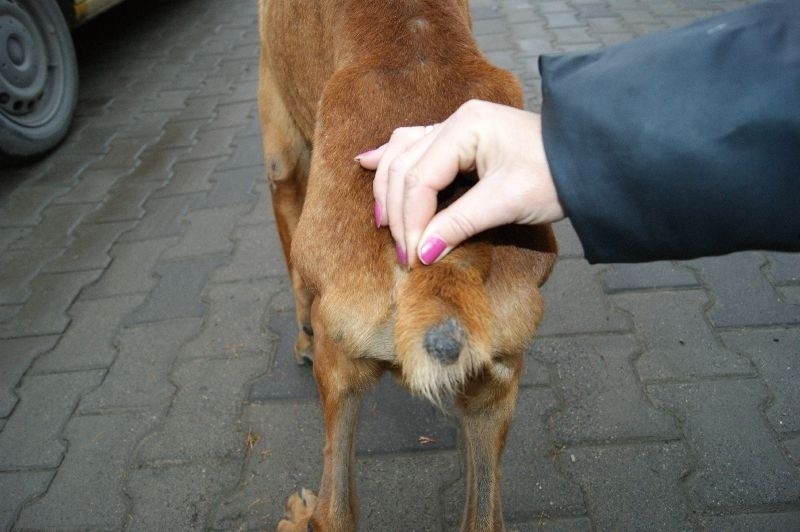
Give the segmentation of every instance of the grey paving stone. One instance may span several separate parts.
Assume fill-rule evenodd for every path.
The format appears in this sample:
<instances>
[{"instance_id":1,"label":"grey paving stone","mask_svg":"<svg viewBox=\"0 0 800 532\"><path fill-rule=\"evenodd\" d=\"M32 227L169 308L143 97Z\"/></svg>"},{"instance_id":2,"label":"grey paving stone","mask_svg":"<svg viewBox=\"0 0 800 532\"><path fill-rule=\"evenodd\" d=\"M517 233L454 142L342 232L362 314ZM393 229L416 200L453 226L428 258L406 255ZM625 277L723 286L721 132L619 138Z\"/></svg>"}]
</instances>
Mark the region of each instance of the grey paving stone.
<instances>
[{"instance_id":1,"label":"grey paving stone","mask_svg":"<svg viewBox=\"0 0 800 532\"><path fill-rule=\"evenodd\" d=\"M65 187L42 186L34 187L18 187L7 196L0 207L0 226L6 227L31 226L38 224L42 216L42 212L57 197L67 193L69 189Z\"/></svg>"},{"instance_id":2,"label":"grey paving stone","mask_svg":"<svg viewBox=\"0 0 800 532\"><path fill-rule=\"evenodd\" d=\"M218 494L234 488L238 480L242 464L236 461L213 460L195 464L183 464L158 468L143 467L135 469L128 474L125 493L132 499L132 507L126 527L131 530L204 530Z\"/></svg>"},{"instance_id":3,"label":"grey paving stone","mask_svg":"<svg viewBox=\"0 0 800 532\"><path fill-rule=\"evenodd\" d=\"M525 350L524 354L522 375L520 381L520 386L526 387L529 386L551 386L551 381L550 368L541 361L536 359L535 340L534 343Z\"/></svg>"},{"instance_id":4,"label":"grey paving stone","mask_svg":"<svg viewBox=\"0 0 800 532\"><path fill-rule=\"evenodd\" d=\"M179 259L206 254L230 253L233 248L231 233L239 218L247 212L247 206L241 205L233 205L227 207L190 210L185 216L183 222L187 225L186 230L177 245L166 250L162 256L163 260Z\"/></svg>"},{"instance_id":5,"label":"grey paving stone","mask_svg":"<svg viewBox=\"0 0 800 532\"><path fill-rule=\"evenodd\" d=\"M127 243L116 243L109 252L112 257L111 265L105 270L97 283L85 289L81 295L81 299L93 299L133 293L149 292L157 283L157 279L153 275L155 265L162 253L171 246L177 243L178 238L162 238L158 239Z\"/></svg>"},{"instance_id":6,"label":"grey paving stone","mask_svg":"<svg viewBox=\"0 0 800 532\"><path fill-rule=\"evenodd\" d=\"M198 199L202 197L202 193L194 193L160 197L151 197L144 205L146 213L133 230L129 231L121 237L120 242L129 242L149 239L169 237L182 235L185 230L182 220L192 204Z\"/></svg>"},{"instance_id":7,"label":"grey paving stone","mask_svg":"<svg viewBox=\"0 0 800 532\"><path fill-rule=\"evenodd\" d=\"M244 102L256 103L256 97L258 89L258 79L241 79L233 86L233 90L227 95L221 98L220 101L223 105L226 104ZM237 129L237 130L241 129L241 125L235 129Z\"/></svg>"},{"instance_id":8,"label":"grey paving stone","mask_svg":"<svg viewBox=\"0 0 800 532\"><path fill-rule=\"evenodd\" d=\"M133 122L128 124L123 130L119 132L118 138L146 138L152 140L160 137L169 119L169 115L162 113L140 113L135 118ZM140 166L145 163L147 156L147 148L144 153L140 155Z\"/></svg>"},{"instance_id":9,"label":"grey paving stone","mask_svg":"<svg viewBox=\"0 0 800 532\"><path fill-rule=\"evenodd\" d=\"M41 249L34 248L28 249L3 251L0 257L0 304L6 305L13 304L24 304L30 296L30 282L48 262L60 254L62 250L51 248Z\"/></svg>"},{"instance_id":10,"label":"grey paving stone","mask_svg":"<svg viewBox=\"0 0 800 532\"><path fill-rule=\"evenodd\" d=\"M561 27L557 28L549 28L555 38L554 42L557 46L590 43L598 43L602 42L596 37L589 35L586 28L582 27Z\"/></svg>"},{"instance_id":11,"label":"grey paving stone","mask_svg":"<svg viewBox=\"0 0 800 532\"><path fill-rule=\"evenodd\" d=\"M28 468L42 469L59 467L65 448L61 440L62 432L78 401L81 394L98 384L103 375L103 371L89 371L85 372L26 377L17 391L20 401L0 434L0 470L16 470Z\"/></svg>"},{"instance_id":12,"label":"grey paving stone","mask_svg":"<svg viewBox=\"0 0 800 532\"><path fill-rule=\"evenodd\" d=\"M127 178L128 181L165 181L169 179L173 172L173 166L177 160L186 150L185 148L174 148L170 149L149 150L144 152L140 157L139 163L134 170Z\"/></svg>"},{"instance_id":13,"label":"grey paving stone","mask_svg":"<svg viewBox=\"0 0 800 532\"><path fill-rule=\"evenodd\" d=\"M514 46L509 36L509 35L501 33L495 33L475 37L480 49L485 52L490 52L506 50L513 50Z\"/></svg>"},{"instance_id":14,"label":"grey paving stone","mask_svg":"<svg viewBox=\"0 0 800 532\"><path fill-rule=\"evenodd\" d=\"M277 335L277 347L270 366L268 374L255 380L250 387L247 400L255 402L263 402L278 399L310 399L318 397L313 375L310 366L299 366L295 361L293 349L297 333L297 328L293 310L289 309L273 315L269 325L270 331Z\"/></svg>"},{"instance_id":15,"label":"grey paving stone","mask_svg":"<svg viewBox=\"0 0 800 532\"><path fill-rule=\"evenodd\" d=\"M242 136L237 134L233 144L233 154L218 168L227 170L241 168L251 168L254 174L264 175L262 166L264 161L262 140L260 136ZM244 123L238 127L243 127Z\"/></svg>"},{"instance_id":16,"label":"grey paving stone","mask_svg":"<svg viewBox=\"0 0 800 532\"><path fill-rule=\"evenodd\" d=\"M219 269L213 274L213 280L221 282L256 279L287 275L287 270L279 237L275 225L249 225L233 229L232 238L235 244L230 263Z\"/></svg>"},{"instance_id":17,"label":"grey paving stone","mask_svg":"<svg viewBox=\"0 0 800 532\"><path fill-rule=\"evenodd\" d=\"M65 313L83 287L96 280L103 270L92 270L90 271L49 274L40 274L31 285L31 296L12 319L0 324L0 338L10 338L28 336L37 336L62 333L70 322Z\"/></svg>"},{"instance_id":18,"label":"grey paving stone","mask_svg":"<svg viewBox=\"0 0 800 532\"><path fill-rule=\"evenodd\" d=\"M214 185L204 198L200 199L194 203L193 208L202 208L221 207L239 204L253 204L256 200L256 196L251 193L255 178L262 178L264 174L262 167L255 168L249 167L222 171L218 170L213 174Z\"/></svg>"},{"instance_id":19,"label":"grey paving stone","mask_svg":"<svg viewBox=\"0 0 800 532\"><path fill-rule=\"evenodd\" d=\"M241 126L237 126L215 129L209 129L205 125L196 135L197 142L183 158L185 160L190 160L205 159L229 156L232 152L231 145L236 134L241 128Z\"/></svg>"},{"instance_id":20,"label":"grey paving stone","mask_svg":"<svg viewBox=\"0 0 800 532\"><path fill-rule=\"evenodd\" d=\"M598 2L599 3L584 4L576 6L579 18L584 19L602 18L610 16L613 14L608 5Z\"/></svg>"},{"instance_id":21,"label":"grey paving stone","mask_svg":"<svg viewBox=\"0 0 800 532\"><path fill-rule=\"evenodd\" d=\"M86 155L96 155L100 156L96 162L98 164L109 150L109 144L116 134L118 129L118 125L106 124L102 124L95 122L87 121L85 127L81 129L77 135L70 136L62 147L62 149L68 148L71 151Z\"/></svg>"},{"instance_id":22,"label":"grey paving stone","mask_svg":"<svg viewBox=\"0 0 800 532\"><path fill-rule=\"evenodd\" d=\"M513 421L507 438L502 467L502 494L505 518L511 521L529 520L546 514L552 516L564 516L581 515L585 513L584 502L578 486L557 470L551 458L554 448L552 437L547 428L548 413L557 405L552 390L540 388L520 389Z\"/></svg>"},{"instance_id":23,"label":"grey paving stone","mask_svg":"<svg viewBox=\"0 0 800 532\"><path fill-rule=\"evenodd\" d=\"M619 15L626 23L649 24L659 24L662 22L650 11L643 8L637 9L622 9L618 11Z\"/></svg>"},{"instance_id":24,"label":"grey paving stone","mask_svg":"<svg viewBox=\"0 0 800 532\"><path fill-rule=\"evenodd\" d=\"M618 311L613 309L596 279L602 268L589 266L583 259L561 259L557 264L547 283L543 286L542 293L546 306L546 311L538 332L539 337L550 335L624 331L629 331L631 327L630 320Z\"/></svg>"},{"instance_id":25,"label":"grey paving stone","mask_svg":"<svg viewBox=\"0 0 800 532\"><path fill-rule=\"evenodd\" d=\"M94 204L81 204L79 205L52 205L43 212L42 221L26 236L17 240L10 248L14 249L39 248L62 248L68 246L72 238L72 231L94 208Z\"/></svg>"},{"instance_id":26,"label":"grey paving stone","mask_svg":"<svg viewBox=\"0 0 800 532\"><path fill-rule=\"evenodd\" d=\"M558 461L562 468L576 479L583 488L597 530L637 530L660 531L693 530L695 526L692 520L691 506L685 496L681 479L689 470L691 461L684 443L663 443L637 444L610 447L568 448L559 454Z\"/></svg>"},{"instance_id":27,"label":"grey paving stone","mask_svg":"<svg viewBox=\"0 0 800 532\"><path fill-rule=\"evenodd\" d=\"M748 532L756 530L790 531L800 529L800 512L796 511L786 511L788 512L764 513L758 513L724 516L715 516L707 518L705 521L706 530L710 532Z\"/></svg>"},{"instance_id":28,"label":"grey paving stone","mask_svg":"<svg viewBox=\"0 0 800 532\"><path fill-rule=\"evenodd\" d=\"M789 462L777 444L774 435L764 422L759 407L770 396L763 385L755 380L722 380L701 383L652 385L647 387L648 393L656 403L675 411L682 421L686 439L696 461L696 466L687 481L688 490L697 507L712 510L726 508L744 508L762 505L794 503L799 502L800 470Z\"/></svg>"},{"instance_id":29,"label":"grey paving stone","mask_svg":"<svg viewBox=\"0 0 800 532\"><path fill-rule=\"evenodd\" d=\"M541 516L538 520L518 523L512 522L506 522L509 532L588 532L592 530L591 522L587 517L565 518L554 519L546 516Z\"/></svg>"},{"instance_id":30,"label":"grey paving stone","mask_svg":"<svg viewBox=\"0 0 800 532\"><path fill-rule=\"evenodd\" d=\"M10 472L0 473L0 493L4 493L0 500L0 530L11 530L14 523L23 504L31 500L45 491L50 483L54 473L53 471L32 471L28 472Z\"/></svg>"},{"instance_id":31,"label":"grey paving stone","mask_svg":"<svg viewBox=\"0 0 800 532\"><path fill-rule=\"evenodd\" d=\"M220 96L209 96L205 97L197 97L188 99L183 110L173 116L174 122L195 121L200 121L207 122L214 118L215 109L220 100ZM196 133L199 129L198 127L192 135L192 139L196 138ZM208 70L197 69L205 73Z\"/></svg>"},{"instance_id":32,"label":"grey paving stone","mask_svg":"<svg viewBox=\"0 0 800 532\"><path fill-rule=\"evenodd\" d=\"M149 100L142 110L145 112L163 112L183 109L186 99L191 96L194 91L190 89L170 89L160 91L156 98Z\"/></svg>"},{"instance_id":33,"label":"grey paving stone","mask_svg":"<svg viewBox=\"0 0 800 532\"><path fill-rule=\"evenodd\" d=\"M194 144L194 138L201 127L208 121L209 118L204 118L185 120L170 120L165 126L161 135L157 141L149 146L147 151L144 156L148 155L150 151L155 152L166 150L181 149L186 149L190 147ZM207 98L201 101L211 100Z\"/></svg>"},{"instance_id":34,"label":"grey paving stone","mask_svg":"<svg viewBox=\"0 0 800 532\"><path fill-rule=\"evenodd\" d=\"M267 187L263 172L258 172L255 184L253 188L253 193L257 196L256 204L252 206L248 214L240 218L237 225L242 226L251 225L274 224L275 222L270 193Z\"/></svg>"},{"instance_id":35,"label":"grey paving stone","mask_svg":"<svg viewBox=\"0 0 800 532\"><path fill-rule=\"evenodd\" d=\"M31 228L27 227L18 227L16 228L0 228L0 253L5 253L8 248L16 241L30 233Z\"/></svg>"},{"instance_id":36,"label":"grey paving stone","mask_svg":"<svg viewBox=\"0 0 800 532\"><path fill-rule=\"evenodd\" d=\"M0 305L0 323L6 322L12 318L18 313L22 306L23 305Z\"/></svg>"},{"instance_id":37,"label":"grey paving stone","mask_svg":"<svg viewBox=\"0 0 800 532\"><path fill-rule=\"evenodd\" d=\"M105 154L102 159L91 166L92 170L120 168L130 168L136 165L136 162L139 155L145 148L147 144L146 139L134 138L114 138L109 145L109 149Z\"/></svg>"},{"instance_id":38,"label":"grey paving stone","mask_svg":"<svg viewBox=\"0 0 800 532\"><path fill-rule=\"evenodd\" d=\"M574 10L571 6L567 1L561 0L548 0L538 3L537 6L538 10L542 13L572 12Z\"/></svg>"},{"instance_id":39,"label":"grey paving stone","mask_svg":"<svg viewBox=\"0 0 800 532\"><path fill-rule=\"evenodd\" d=\"M266 370L267 363L266 356L218 359L198 359L181 363L169 376L178 389L168 415L160 429L148 436L137 449L137 463L152 464L167 460L200 460L208 458L244 458L247 427L239 422L241 406L246 394L246 386L249 381Z\"/></svg>"},{"instance_id":40,"label":"grey paving stone","mask_svg":"<svg viewBox=\"0 0 800 532\"><path fill-rule=\"evenodd\" d=\"M214 75L206 75L201 72L193 73L198 76L198 82L193 85L194 90L193 97L220 96L227 94L231 89L233 82L232 77L218 74ZM186 76L190 78L191 76Z\"/></svg>"},{"instance_id":41,"label":"grey paving stone","mask_svg":"<svg viewBox=\"0 0 800 532\"><path fill-rule=\"evenodd\" d=\"M427 401L411 396L408 391L397 384L392 376L385 374L376 386L367 392L363 398L359 422L356 453L360 455L372 455L414 452L456 448L456 420L445 416Z\"/></svg>"},{"instance_id":42,"label":"grey paving stone","mask_svg":"<svg viewBox=\"0 0 800 532\"><path fill-rule=\"evenodd\" d=\"M552 45L549 38L543 38L527 38L514 40L520 51L520 56L525 57L529 56L534 57L538 57L539 55L552 52Z\"/></svg>"},{"instance_id":43,"label":"grey paving stone","mask_svg":"<svg viewBox=\"0 0 800 532\"><path fill-rule=\"evenodd\" d=\"M484 54L489 61L489 62L498 67L513 71L521 67L520 63L516 56L515 52L512 50L500 50L496 51L489 51Z\"/></svg>"},{"instance_id":44,"label":"grey paving stone","mask_svg":"<svg viewBox=\"0 0 800 532\"><path fill-rule=\"evenodd\" d=\"M762 270L766 260L762 254L751 252L734 254L724 257L714 257L695 260L688 264L697 269L708 289L713 292L715 303L707 314L716 327L732 327L793 324L800 323L800 305L788 304L781 300L775 289L768 281ZM736 283L729 282L736 278Z\"/></svg>"},{"instance_id":45,"label":"grey paving stone","mask_svg":"<svg viewBox=\"0 0 800 532\"><path fill-rule=\"evenodd\" d=\"M603 277L603 288L607 293L658 288L680 288L699 287L699 283L692 271L674 262L661 261L645 264L611 264Z\"/></svg>"},{"instance_id":46,"label":"grey paving stone","mask_svg":"<svg viewBox=\"0 0 800 532\"><path fill-rule=\"evenodd\" d=\"M164 185L161 181L134 181L128 182L124 180L112 189L105 203L88 217L88 221L95 223L104 223L117 221L138 220L145 214L142 204L157 190Z\"/></svg>"},{"instance_id":47,"label":"grey paving stone","mask_svg":"<svg viewBox=\"0 0 800 532\"><path fill-rule=\"evenodd\" d=\"M765 331L750 331L724 334L723 339L726 344L750 359L756 366L760 375L769 388L774 398L766 408L765 413L774 430L779 433L800 433L800 389L797 385L800 380L800 328L787 330Z\"/></svg>"},{"instance_id":48,"label":"grey paving stone","mask_svg":"<svg viewBox=\"0 0 800 532\"><path fill-rule=\"evenodd\" d=\"M169 319L191 317L200 317L205 314L207 306L200 300L200 296L212 271L225 261L227 257L220 255L209 255L201 257L161 263L155 267L155 271L158 276L158 284L147 301L126 320L127 325Z\"/></svg>"},{"instance_id":49,"label":"grey paving stone","mask_svg":"<svg viewBox=\"0 0 800 532\"><path fill-rule=\"evenodd\" d=\"M563 11L565 12L544 13L544 17L546 21L546 27L550 29L555 28L560 28L585 27L586 23L577 19L574 12Z\"/></svg>"},{"instance_id":50,"label":"grey paving stone","mask_svg":"<svg viewBox=\"0 0 800 532\"><path fill-rule=\"evenodd\" d=\"M748 374L754 372L749 360L727 349L711 331L704 318L704 310L709 304L705 291L685 290L628 294L613 297L614 304L634 316L639 337L644 347L644 352L636 362L636 367L643 380L688 379L721 375Z\"/></svg>"},{"instance_id":51,"label":"grey paving stone","mask_svg":"<svg viewBox=\"0 0 800 532\"><path fill-rule=\"evenodd\" d=\"M360 507L359 530L439 530L442 522L443 504L440 494L445 487L459 478L459 466L457 453L419 453L412 455L362 458L357 461L357 478Z\"/></svg>"},{"instance_id":52,"label":"grey paving stone","mask_svg":"<svg viewBox=\"0 0 800 532\"><path fill-rule=\"evenodd\" d=\"M115 242L119 239L120 235L133 227L133 222L115 222L117 223L93 224L81 224L74 231L74 239L60 257L48 263L42 271L49 272L62 272L77 271L106 268L111 261L108 251Z\"/></svg>"},{"instance_id":53,"label":"grey paving stone","mask_svg":"<svg viewBox=\"0 0 800 532\"><path fill-rule=\"evenodd\" d=\"M584 252L579 239L574 229L569 220L563 220L553 224L553 228L558 244L558 252L559 258L583 258Z\"/></svg>"},{"instance_id":54,"label":"grey paving stone","mask_svg":"<svg viewBox=\"0 0 800 532\"><path fill-rule=\"evenodd\" d=\"M41 164L43 166L42 171L39 176L30 176L34 178L26 183L22 186L38 186L67 187L73 186L78 178L86 168L99 160L99 156L90 156L73 153L69 150L60 149L51 153Z\"/></svg>"},{"instance_id":55,"label":"grey paving stone","mask_svg":"<svg viewBox=\"0 0 800 532\"><path fill-rule=\"evenodd\" d=\"M678 438L680 434L672 416L651 406L642 392L641 385L633 366L639 347L633 338L626 336L595 336L555 338L540 338L534 345L533 357L555 366L556 383L564 402L548 417L548 425L557 443L569 445L584 442L606 442L636 439L665 439Z\"/></svg>"},{"instance_id":56,"label":"grey paving stone","mask_svg":"<svg viewBox=\"0 0 800 532\"><path fill-rule=\"evenodd\" d=\"M102 169L96 170L88 170L82 173L78 182L69 192L55 199L53 204L82 203L101 203L105 198L111 188L121 179L124 174L123 170L113 171Z\"/></svg>"},{"instance_id":57,"label":"grey paving stone","mask_svg":"<svg viewBox=\"0 0 800 532\"><path fill-rule=\"evenodd\" d=\"M208 311L201 331L181 348L180 355L181 359L200 358L216 358L260 355L265 356L271 354L275 341L275 334L267 329L267 314L271 299L282 288L281 284L265 281L209 285L204 295L204 299L208 304Z\"/></svg>"},{"instance_id":58,"label":"grey paving stone","mask_svg":"<svg viewBox=\"0 0 800 532\"><path fill-rule=\"evenodd\" d=\"M261 138L260 117L258 112L254 112L247 122L246 127L239 132L236 137L238 142L238 138L255 136L256 137Z\"/></svg>"},{"instance_id":59,"label":"grey paving stone","mask_svg":"<svg viewBox=\"0 0 800 532\"><path fill-rule=\"evenodd\" d=\"M246 101L242 102L232 103L219 105L216 109L216 116L208 125L209 129L230 127L234 126L239 127L249 122L249 118L256 110L253 102ZM226 96L233 91L226 91L222 94ZM258 140L260 145L260 137Z\"/></svg>"},{"instance_id":60,"label":"grey paving stone","mask_svg":"<svg viewBox=\"0 0 800 532\"><path fill-rule=\"evenodd\" d=\"M212 175L215 169L223 159L218 158L210 158L197 160L181 161L177 162L174 166L174 174L167 185L156 196L168 196L178 194L187 194L203 192L207 192L213 187L210 181Z\"/></svg>"},{"instance_id":61,"label":"grey paving stone","mask_svg":"<svg viewBox=\"0 0 800 532\"><path fill-rule=\"evenodd\" d=\"M610 47L630 41L636 37L636 33L631 32L604 33L597 31L593 31L593 35L597 36L597 39L602 43L603 47Z\"/></svg>"},{"instance_id":62,"label":"grey paving stone","mask_svg":"<svg viewBox=\"0 0 800 532\"><path fill-rule=\"evenodd\" d=\"M129 502L122 489L130 454L136 443L157 421L152 415L120 414L116 415L80 416L71 419L65 433L69 449L46 494L24 508L15 526L21 529L69 529L120 530L128 520Z\"/></svg>"},{"instance_id":63,"label":"grey paving stone","mask_svg":"<svg viewBox=\"0 0 800 532\"><path fill-rule=\"evenodd\" d=\"M4 340L0 340L0 418L7 418L11 413L18 400L14 390L20 380L37 357L50 350L58 340L58 336L49 336Z\"/></svg>"},{"instance_id":64,"label":"grey paving stone","mask_svg":"<svg viewBox=\"0 0 800 532\"><path fill-rule=\"evenodd\" d=\"M95 413L99 411L138 408L153 410L168 405L176 390L169 376L180 346L198 331L202 321L196 319L171 320L124 329L119 333L117 343L119 352L103 381L101 386L84 396L79 406L80 414Z\"/></svg>"},{"instance_id":65,"label":"grey paving stone","mask_svg":"<svg viewBox=\"0 0 800 532\"><path fill-rule=\"evenodd\" d=\"M636 37L617 16L610 16L608 17L595 17L588 19L588 24L590 32L596 35L602 39L606 39L608 36L603 34L614 34L622 42Z\"/></svg>"},{"instance_id":66,"label":"grey paving stone","mask_svg":"<svg viewBox=\"0 0 800 532\"><path fill-rule=\"evenodd\" d=\"M777 289L781 298L787 303L795 305L800 305L800 285L796 286L788 286L780 287Z\"/></svg>"},{"instance_id":67,"label":"grey paving stone","mask_svg":"<svg viewBox=\"0 0 800 532\"><path fill-rule=\"evenodd\" d=\"M783 446L788 452L789 459L792 460L795 465L800 466L800 436L795 436L797 437L790 438L783 441Z\"/></svg>"},{"instance_id":68,"label":"grey paving stone","mask_svg":"<svg viewBox=\"0 0 800 532\"><path fill-rule=\"evenodd\" d=\"M794 283L800 282L800 256L796 253L783 253L771 252L766 254L769 264L766 271L770 279L779 284Z\"/></svg>"},{"instance_id":69,"label":"grey paving stone","mask_svg":"<svg viewBox=\"0 0 800 532\"><path fill-rule=\"evenodd\" d=\"M304 487L317 491L322 470L323 425L320 407L317 401L280 401L245 406L242 416L242 428L258 438L254 446L246 456L240 482L235 490L220 500L210 522L212 528L229 530L273 528L283 516L285 500L290 494Z\"/></svg>"},{"instance_id":70,"label":"grey paving stone","mask_svg":"<svg viewBox=\"0 0 800 532\"><path fill-rule=\"evenodd\" d=\"M35 374L101 368L110 366L117 354L115 338L123 318L144 301L144 294L138 295L127 295L94 300L79 300L72 305L68 312L71 322L65 333L61 336L56 347L37 360L31 372Z\"/></svg>"}]
</instances>

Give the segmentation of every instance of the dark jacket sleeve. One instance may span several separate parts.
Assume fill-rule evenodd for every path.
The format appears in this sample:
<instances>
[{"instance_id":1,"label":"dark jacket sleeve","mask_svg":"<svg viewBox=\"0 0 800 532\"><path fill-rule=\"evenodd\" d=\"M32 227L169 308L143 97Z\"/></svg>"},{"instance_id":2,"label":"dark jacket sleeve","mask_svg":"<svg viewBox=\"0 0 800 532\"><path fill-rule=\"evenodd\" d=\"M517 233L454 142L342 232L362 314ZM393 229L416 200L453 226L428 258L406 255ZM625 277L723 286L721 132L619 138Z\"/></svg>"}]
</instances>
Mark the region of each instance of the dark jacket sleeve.
<instances>
[{"instance_id":1,"label":"dark jacket sleeve","mask_svg":"<svg viewBox=\"0 0 800 532\"><path fill-rule=\"evenodd\" d=\"M598 52L540 57L543 96L542 123L545 148L558 193L591 262L639 262L661 259L682 259L749 249L800 251L800 2L790 0L763 3L707 19L684 28L659 32Z\"/></svg>"}]
</instances>

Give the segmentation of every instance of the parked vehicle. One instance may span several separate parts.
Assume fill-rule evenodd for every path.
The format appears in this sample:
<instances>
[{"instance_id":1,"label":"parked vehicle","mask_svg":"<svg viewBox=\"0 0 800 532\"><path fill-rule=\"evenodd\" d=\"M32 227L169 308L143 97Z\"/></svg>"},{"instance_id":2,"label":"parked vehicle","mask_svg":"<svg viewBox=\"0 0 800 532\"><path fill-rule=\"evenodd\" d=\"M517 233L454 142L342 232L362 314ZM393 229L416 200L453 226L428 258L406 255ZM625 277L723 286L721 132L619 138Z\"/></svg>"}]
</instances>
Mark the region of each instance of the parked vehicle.
<instances>
[{"instance_id":1,"label":"parked vehicle","mask_svg":"<svg viewBox=\"0 0 800 532\"><path fill-rule=\"evenodd\" d=\"M78 92L78 71L71 30L123 0L0 0L0 161L25 161L41 156L61 142L68 131L77 102Z\"/></svg>"}]
</instances>

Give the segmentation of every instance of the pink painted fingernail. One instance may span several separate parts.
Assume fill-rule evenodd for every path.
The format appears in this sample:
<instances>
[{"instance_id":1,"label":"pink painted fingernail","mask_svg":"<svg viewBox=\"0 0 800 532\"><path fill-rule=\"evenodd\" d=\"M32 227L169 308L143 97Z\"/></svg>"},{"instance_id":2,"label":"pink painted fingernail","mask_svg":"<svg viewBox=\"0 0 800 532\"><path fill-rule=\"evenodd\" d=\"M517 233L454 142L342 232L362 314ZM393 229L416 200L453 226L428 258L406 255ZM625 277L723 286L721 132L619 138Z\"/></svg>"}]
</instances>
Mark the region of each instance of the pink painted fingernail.
<instances>
[{"instance_id":1,"label":"pink painted fingernail","mask_svg":"<svg viewBox=\"0 0 800 532\"><path fill-rule=\"evenodd\" d=\"M376 227L380 228L381 224L381 209L380 205L377 201L375 202L374 203L374 215Z\"/></svg>"},{"instance_id":2,"label":"pink painted fingernail","mask_svg":"<svg viewBox=\"0 0 800 532\"><path fill-rule=\"evenodd\" d=\"M403 249L400 245L401 244L396 244L396 251L397 259L400 264L404 266L408 266L408 260L406 252Z\"/></svg>"},{"instance_id":3,"label":"pink painted fingernail","mask_svg":"<svg viewBox=\"0 0 800 532\"><path fill-rule=\"evenodd\" d=\"M367 151L362 153L356 156L354 159L355 162L360 162L362 158L372 153L375 150L369 150Z\"/></svg>"},{"instance_id":4,"label":"pink painted fingernail","mask_svg":"<svg viewBox=\"0 0 800 532\"><path fill-rule=\"evenodd\" d=\"M426 240L420 248L420 258L423 264L429 265L436 261L447 247L446 241L437 236L433 235Z\"/></svg>"}]
</instances>

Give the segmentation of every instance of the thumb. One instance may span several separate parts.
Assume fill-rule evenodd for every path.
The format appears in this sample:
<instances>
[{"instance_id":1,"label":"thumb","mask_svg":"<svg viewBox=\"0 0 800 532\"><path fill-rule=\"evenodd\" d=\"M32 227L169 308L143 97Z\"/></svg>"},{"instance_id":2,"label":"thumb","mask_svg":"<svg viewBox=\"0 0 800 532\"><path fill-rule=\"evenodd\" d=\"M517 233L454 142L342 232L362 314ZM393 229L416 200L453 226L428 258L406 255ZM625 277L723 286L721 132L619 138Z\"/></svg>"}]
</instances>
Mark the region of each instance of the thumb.
<instances>
[{"instance_id":1,"label":"thumb","mask_svg":"<svg viewBox=\"0 0 800 532\"><path fill-rule=\"evenodd\" d=\"M487 180L481 180L453 203L435 215L422 233L417 250L418 257L423 264L429 265L441 259L456 246L474 235L491 228L513 222L513 214L497 192Z\"/></svg>"}]
</instances>

